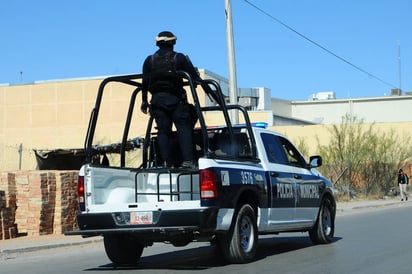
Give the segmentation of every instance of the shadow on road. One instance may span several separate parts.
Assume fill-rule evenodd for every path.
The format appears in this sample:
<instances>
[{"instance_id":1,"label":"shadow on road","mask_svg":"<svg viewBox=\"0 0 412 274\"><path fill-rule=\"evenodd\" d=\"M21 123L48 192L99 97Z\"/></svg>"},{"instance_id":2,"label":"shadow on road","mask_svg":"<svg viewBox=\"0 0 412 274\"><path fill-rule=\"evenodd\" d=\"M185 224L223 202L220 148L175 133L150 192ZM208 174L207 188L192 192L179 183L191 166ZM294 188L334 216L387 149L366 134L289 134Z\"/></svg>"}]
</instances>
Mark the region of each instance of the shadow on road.
<instances>
[{"instance_id":1,"label":"shadow on road","mask_svg":"<svg viewBox=\"0 0 412 274\"><path fill-rule=\"evenodd\" d=\"M219 252L217 250L214 246L203 246L201 247L191 248L142 257L136 265L118 266L112 263L100 266L96 268L88 269L85 271L125 270L146 269L183 270L201 270L224 266L228 264L220 258ZM306 248L310 248L315 246L307 236L297 237L282 237L277 237L260 238L257 251L257 255L255 261L263 260L267 257L299 250ZM340 238L335 237L334 242L337 242Z\"/></svg>"}]
</instances>

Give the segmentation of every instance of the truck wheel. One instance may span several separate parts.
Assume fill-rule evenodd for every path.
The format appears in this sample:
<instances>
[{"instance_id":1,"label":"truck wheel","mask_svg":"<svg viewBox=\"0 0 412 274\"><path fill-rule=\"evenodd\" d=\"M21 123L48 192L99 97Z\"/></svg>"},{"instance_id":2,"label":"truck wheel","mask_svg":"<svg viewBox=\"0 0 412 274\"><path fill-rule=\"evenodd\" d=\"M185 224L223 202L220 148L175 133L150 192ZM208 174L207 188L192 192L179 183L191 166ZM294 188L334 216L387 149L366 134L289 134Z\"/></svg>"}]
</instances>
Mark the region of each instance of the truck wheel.
<instances>
[{"instance_id":1,"label":"truck wheel","mask_svg":"<svg viewBox=\"0 0 412 274\"><path fill-rule=\"evenodd\" d=\"M250 261L255 257L256 253L258 237L257 232L256 215L253 209L250 205L246 204L240 207L235 217L235 222L228 233L217 237L218 246L224 257L229 263L246 263Z\"/></svg>"},{"instance_id":2,"label":"truck wheel","mask_svg":"<svg viewBox=\"0 0 412 274\"><path fill-rule=\"evenodd\" d=\"M315 224L311 230L309 230L309 235L313 243L318 244L326 244L332 242L334 234L334 230L335 226L334 221L333 205L329 198L325 198L322 202L317 220Z\"/></svg>"},{"instance_id":3,"label":"truck wheel","mask_svg":"<svg viewBox=\"0 0 412 274\"><path fill-rule=\"evenodd\" d=\"M114 263L119 265L128 264L136 264L140 258L144 249L144 245L140 242L126 235L118 234L114 234L112 235L104 235L104 245L106 253L109 259Z\"/></svg>"}]
</instances>

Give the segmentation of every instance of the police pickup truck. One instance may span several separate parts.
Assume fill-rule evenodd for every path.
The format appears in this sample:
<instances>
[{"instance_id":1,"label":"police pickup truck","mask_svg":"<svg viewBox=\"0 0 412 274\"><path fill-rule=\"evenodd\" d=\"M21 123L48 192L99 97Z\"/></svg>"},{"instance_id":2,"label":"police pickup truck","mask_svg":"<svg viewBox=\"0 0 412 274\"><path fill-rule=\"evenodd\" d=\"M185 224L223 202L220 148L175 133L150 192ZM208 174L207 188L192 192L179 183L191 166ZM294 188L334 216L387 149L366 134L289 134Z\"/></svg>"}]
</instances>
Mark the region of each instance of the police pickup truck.
<instances>
[{"instance_id":1,"label":"police pickup truck","mask_svg":"<svg viewBox=\"0 0 412 274\"><path fill-rule=\"evenodd\" d=\"M141 90L142 75L115 76L104 79L100 85L95 105L91 115L85 142L86 162L80 169L78 183L78 198L80 211L77 217L78 230L68 231L65 235L103 236L105 250L108 257L114 264L133 264L138 262L144 249L156 242L163 242L182 247L193 241L210 241L226 261L232 263L244 263L252 261L256 255L259 235L287 232L307 232L314 245L330 243L334 237L336 205L332 189L333 185L316 170L322 163L321 156L312 156L308 163L287 137L250 122L247 110L239 105L226 105L224 96L217 81L208 79L201 83L193 83L186 72L176 72L183 78L197 115L197 123L193 132L194 145L197 156L197 166L193 168L179 168L178 144L171 139L171 149L176 157L174 166L165 167L159 163L156 131L152 117L146 117L144 137L129 138L129 133L136 126L132 126L137 96ZM122 91L115 95L110 87L115 83L131 88L127 101L126 116L119 143L109 146L97 145L97 128L99 113L116 111L101 106L104 95L118 97L127 93ZM239 113L241 124L232 125L228 114L233 110ZM139 156L139 165L131 166L127 164L131 157L130 152ZM109 163L107 154L119 154L119 161ZM221 115L220 124L213 125L212 115ZM201 103L202 91L210 104ZM102 123L110 123L110 119L102 119ZM121 128L117 124L112 128Z\"/></svg>"}]
</instances>

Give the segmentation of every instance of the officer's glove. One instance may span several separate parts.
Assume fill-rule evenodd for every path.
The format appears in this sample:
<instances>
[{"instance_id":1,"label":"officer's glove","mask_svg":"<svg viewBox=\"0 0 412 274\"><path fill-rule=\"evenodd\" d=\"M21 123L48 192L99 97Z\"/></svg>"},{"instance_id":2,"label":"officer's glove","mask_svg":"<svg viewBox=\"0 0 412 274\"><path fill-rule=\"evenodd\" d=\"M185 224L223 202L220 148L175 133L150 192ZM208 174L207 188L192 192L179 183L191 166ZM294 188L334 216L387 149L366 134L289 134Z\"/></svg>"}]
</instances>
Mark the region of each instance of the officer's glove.
<instances>
[{"instance_id":1,"label":"officer's glove","mask_svg":"<svg viewBox=\"0 0 412 274\"><path fill-rule=\"evenodd\" d=\"M149 105L147 101L143 101L140 108L143 113L146 114L148 113Z\"/></svg>"}]
</instances>

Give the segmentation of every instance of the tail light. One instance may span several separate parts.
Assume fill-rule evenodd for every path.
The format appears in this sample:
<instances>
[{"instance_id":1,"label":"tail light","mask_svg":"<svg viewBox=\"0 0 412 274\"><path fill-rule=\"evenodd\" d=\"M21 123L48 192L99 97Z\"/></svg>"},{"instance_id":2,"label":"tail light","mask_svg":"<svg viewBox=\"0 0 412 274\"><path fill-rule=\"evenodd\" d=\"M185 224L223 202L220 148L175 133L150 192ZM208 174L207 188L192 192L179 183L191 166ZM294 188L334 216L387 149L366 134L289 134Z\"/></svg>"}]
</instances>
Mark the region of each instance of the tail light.
<instances>
[{"instance_id":1,"label":"tail light","mask_svg":"<svg viewBox=\"0 0 412 274\"><path fill-rule=\"evenodd\" d=\"M79 176L78 179L78 186L77 188L78 200L80 211L85 211L85 197L84 180L84 176Z\"/></svg>"},{"instance_id":2,"label":"tail light","mask_svg":"<svg viewBox=\"0 0 412 274\"><path fill-rule=\"evenodd\" d=\"M207 170L200 170L200 195L201 199L210 199L217 198L218 196L218 186L216 173L214 171L205 169Z\"/></svg>"}]
</instances>

